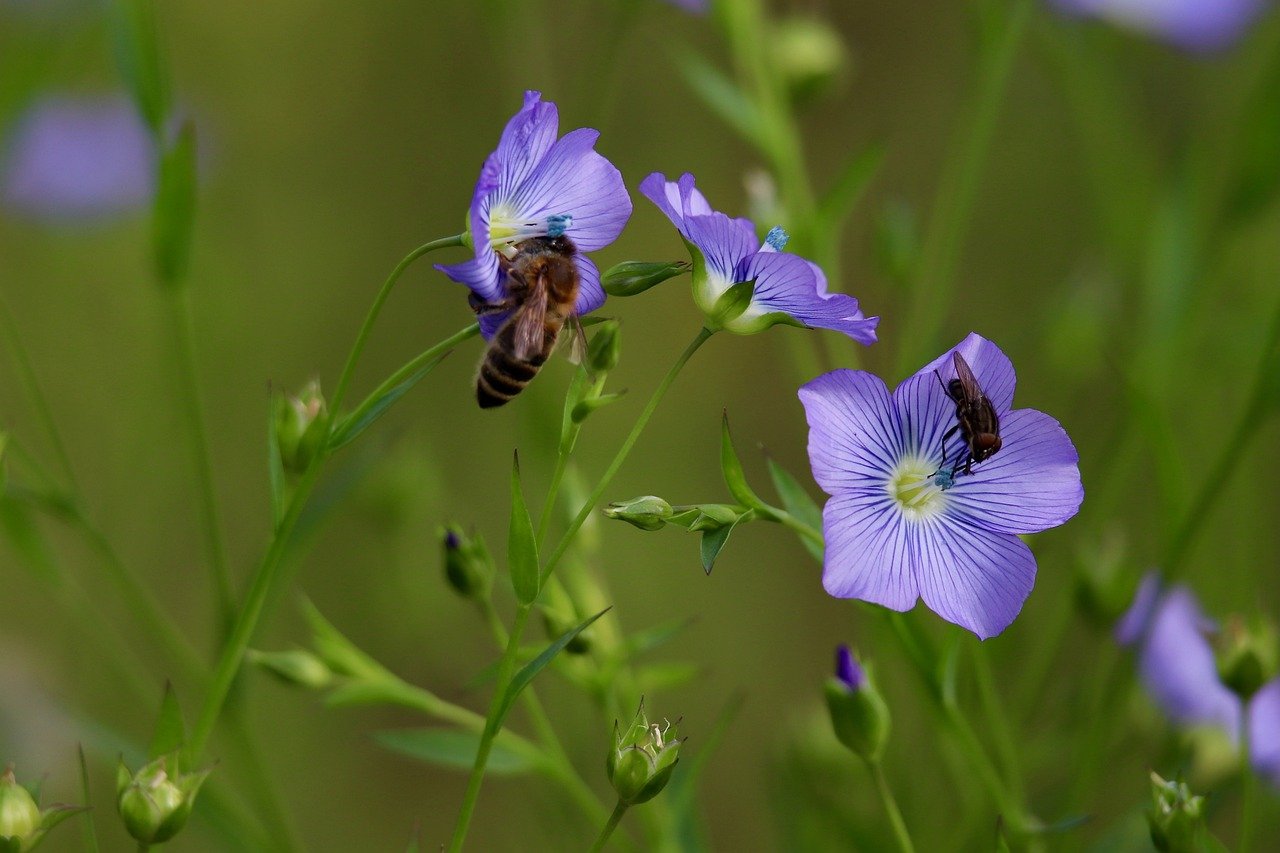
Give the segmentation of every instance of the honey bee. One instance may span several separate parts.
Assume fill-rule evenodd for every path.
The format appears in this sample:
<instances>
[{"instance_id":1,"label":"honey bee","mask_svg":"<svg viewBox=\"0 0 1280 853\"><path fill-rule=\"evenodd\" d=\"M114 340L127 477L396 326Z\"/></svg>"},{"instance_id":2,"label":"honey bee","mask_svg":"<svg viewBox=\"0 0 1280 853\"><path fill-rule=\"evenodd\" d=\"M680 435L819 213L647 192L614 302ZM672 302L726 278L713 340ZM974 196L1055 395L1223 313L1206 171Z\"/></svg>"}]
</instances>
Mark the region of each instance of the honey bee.
<instances>
[{"instance_id":1,"label":"honey bee","mask_svg":"<svg viewBox=\"0 0 1280 853\"><path fill-rule=\"evenodd\" d=\"M529 238L516 245L510 257L500 255L500 266L507 276L507 297L500 302L486 303L473 297L472 306L479 315L511 312L493 337L481 361L476 378L476 398L480 407L486 409L504 405L524 389L549 357L566 322L572 322L576 330L575 353L580 350L582 334L575 310L581 280L575 260L577 248L569 238L561 236Z\"/></svg>"},{"instance_id":2,"label":"honey bee","mask_svg":"<svg viewBox=\"0 0 1280 853\"><path fill-rule=\"evenodd\" d=\"M956 423L942 436L943 462L939 471L946 467L946 441L958 431L965 444L963 455L957 458L945 480L952 483L962 464L964 474L971 474L972 464L986 460L997 453L1002 445L998 416L992 403L986 396L967 362L958 351L953 351L953 361L957 378L944 383L939 373L935 373L946 394L956 405Z\"/></svg>"}]
</instances>

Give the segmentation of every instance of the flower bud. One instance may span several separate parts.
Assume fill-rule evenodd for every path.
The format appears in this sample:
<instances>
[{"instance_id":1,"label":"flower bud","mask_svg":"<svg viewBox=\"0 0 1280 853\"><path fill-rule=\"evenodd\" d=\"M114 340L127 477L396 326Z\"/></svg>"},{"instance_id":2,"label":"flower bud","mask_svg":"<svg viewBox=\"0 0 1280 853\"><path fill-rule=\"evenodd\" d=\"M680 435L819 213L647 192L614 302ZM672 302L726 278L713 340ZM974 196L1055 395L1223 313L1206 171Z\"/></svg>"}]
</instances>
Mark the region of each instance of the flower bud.
<instances>
[{"instance_id":1,"label":"flower bud","mask_svg":"<svg viewBox=\"0 0 1280 853\"><path fill-rule=\"evenodd\" d=\"M1085 546L1078 555L1075 582L1075 599L1080 610L1094 625L1105 628L1114 625L1127 610L1134 597L1137 582L1125 562L1125 549L1123 540L1113 535Z\"/></svg>"},{"instance_id":2,"label":"flower bud","mask_svg":"<svg viewBox=\"0 0 1280 853\"><path fill-rule=\"evenodd\" d=\"M637 295L669 279L689 271L692 265L683 261L669 262L651 262L627 261L616 265L605 272L602 277L602 287L608 295L624 297Z\"/></svg>"},{"instance_id":3,"label":"flower bud","mask_svg":"<svg viewBox=\"0 0 1280 853\"><path fill-rule=\"evenodd\" d=\"M286 471L295 474L301 474L324 448L326 427L328 422L326 401L320 391L319 380L313 379L305 385L299 395L295 396L286 394L276 398L276 436L281 462Z\"/></svg>"},{"instance_id":4,"label":"flower bud","mask_svg":"<svg viewBox=\"0 0 1280 853\"><path fill-rule=\"evenodd\" d=\"M1186 783L1166 781L1153 771L1150 775L1152 785L1153 805L1147 812L1147 816L1152 843L1161 853L1193 853L1204 849L1205 836L1203 814L1204 797L1191 795Z\"/></svg>"},{"instance_id":5,"label":"flower bud","mask_svg":"<svg viewBox=\"0 0 1280 853\"><path fill-rule=\"evenodd\" d=\"M31 840L38 830L42 819L41 810L29 791L17 782L11 764L0 778L0 843L0 849L29 849L22 845Z\"/></svg>"},{"instance_id":6,"label":"flower bud","mask_svg":"<svg viewBox=\"0 0 1280 853\"><path fill-rule=\"evenodd\" d=\"M684 527L691 532L714 530L735 525L750 511L748 508L724 504L701 504L679 508L670 519L670 523Z\"/></svg>"},{"instance_id":7,"label":"flower bud","mask_svg":"<svg viewBox=\"0 0 1280 853\"><path fill-rule=\"evenodd\" d=\"M769 46L773 56L774 66L782 78L793 100L799 104L809 103L827 92L848 73L849 56L845 45L834 28L818 18L797 17L780 21L776 24Z\"/></svg>"},{"instance_id":8,"label":"flower bud","mask_svg":"<svg viewBox=\"0 0 1280 853\"><path fill-rule=\"evenodd\" d=\"M135 774L131 774L122 759L117 771L117 807L127 830L134 839L144 844L160 844L173 838L185 825L193 808L195 799L210 770L171 776L165 768L175 760L171 757L161 757L147 764Z\"/></svg>"},{"instance_id":9,"label":"flower bud","mask_svg":"<svg viewBox=\"0 0 1280 853\"><path fill-rule=\"evenodd\" d=\"M673 515L672 506L662 498L654 496L644 496L625 501L610 503L603 511L608 518L624 521L642 530L653 531L660 530Z\"/></svg>"},{"instance_id":10,"label":"flower bud","mask_svg":"<svg viewBox=\"0 0 1280 853\"><path fill-rule=\"evenodd\" d=\"M878 761L887 742L890 730L890 714L886 704L872 683L869 672L855 660L847 646L841 645L836 650L836 674L826 681L825 692L834 732L842 744L859 756L869 761Z\"/></svg>"},{"instance_id":11,"label":"flower bud","mask_svg":"<svg viewBox=\"0 0 1280 853\"><path fill-rule=\"evenodd\" d=\"M487 594L494 572L493 560L481 536L469 537L458 525L447 525L441 532L446 577L451 587L464 598L477 598Z\"/></svg>"},{"instance_id":12,"label":"flower bud","mask_svg":"<svg viewBox=\"0 0 1280 853\"><path fill-rule=\"evenodd\" d=\"M587 363L592 372L603 373L613 370L619 362L621 349L620 324L617 320L609 320L599 325L597 330L592 337L588 347Z\"/></svg>"},{"instance_id":13,"label":"flower bud","mask_svg":"<svg viewBox=\"0 0 1280 853\"><path fill-rule=\"evenodd\" d=\"M629 806L648 801L661 792L668 782L677 763L679 750L683 741L677 738L675 723L650 723L645 714L642 702L634 720L626 730L621 730L616 720L614 728L614 746L607 758L606 767L609 778L621 802Z\"/></svg>"},{"instance_id":14,"label":"flower bud","mask_svg":"<svg viewBox=\"0 0 1280 853\"><path fill-rule=\"evenodd\" d=\"M1225 685L1247 703L1277 671L1277 638L1274 626L1260 618L1247 621L1237 616L1228 620L1218 639L1217 660L1219 675Z\"/></svg>"},{"instance_id":15,"label":"flower bud","mask_svg":"<svg viewBox=\"0 0 1280 853\"><path fill-rule=\"evenodd\" d=\"M250 662L264 669L287 684L317 690L327 687L333 680L334 674L324 662L311 653L300 649L280 652L264 652L250 649L247 654Z\"/></svg>"}]
</instances>

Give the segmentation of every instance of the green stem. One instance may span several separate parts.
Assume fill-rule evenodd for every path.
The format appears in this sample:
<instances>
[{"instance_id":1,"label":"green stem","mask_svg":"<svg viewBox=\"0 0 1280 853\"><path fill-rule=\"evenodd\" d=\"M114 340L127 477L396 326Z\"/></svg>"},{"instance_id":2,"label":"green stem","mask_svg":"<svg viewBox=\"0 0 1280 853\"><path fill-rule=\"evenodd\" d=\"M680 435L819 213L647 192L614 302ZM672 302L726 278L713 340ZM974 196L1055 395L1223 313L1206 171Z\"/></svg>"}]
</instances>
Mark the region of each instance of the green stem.
<instances>
[{"instance_id":1,"label":"green stem","mask_svg":"<svg viewBox=\"0 0 1280 853\"><path fill-rule=\"evenodd\" d=\"M193 763L198 761L208 743L250 642L276 585L280 568L294 530L317 481L325 454L318 452L302 474L292 493L284 516L275 528L267 550L254 572L248 592L220 654L187 747L188 754ZM383 284L358 334L330 403L326 434L331 433L342 399L376 318L399 277L412 262L428 252L439 248L461 245L461 237L451 237L429 243L414 250L397 265ZM474 324L423 353L418 359L430 359L446 352L460 341L476 333Z\"/></svg>"},{"instance_id":2,"label":"green stem","mask_svg":"<svg viewBox=\"0 0 1280 853\"><path fill-rule=\"evenodd\" d=\"M884 809L889 819L900 853L914 853L914 847L904 820L898 807L896 800L878 760L867 760L867 764L872 776Z\"/></svg>"},{"instance_id":3,"label":"green stem","mask_svg":"<svg viewBox=\"0 0 1280 853\"><path fill-rule=\"evenodd\" d=\"M912 332L898 352L898 370L903 373L933 352L943 319L952 305L951 296L956 283L955 274L965 233L999 112L1009 81L1014 60L1033 7L1030 0L1013 0L999 33L986 36L991 40L981 44L977 88L972 112L963 126L944 166L924 241L910 316Z\"/></svg>"},{"instance_id":4,"label":"green stem","mask_svg":"<svg viewBox=\"0 0 1280 853\"><path fill-rule=\"evenodd\" d=\"M1011 797L1020 803L1023 797L1022 784L1022 768L1011 722L1004 710L1005 706L998 695L986 645L973 644L974 673L980 701L1003 768Z\"/></svg>"},{"instance_id":5,"label":"green stem","mask_svg":"<svg viewBox=\"0 0 1280 853\"><path fill-rule=\"evenodd\" d=\"M190 433L199 489L199 507L219 616L219 628L224 630L234 614L235 596L219 515L210 446L200 394L196 362L192 313L188 289L180 285L167 290L167 305L171 313L170 322L174 330L178 355L179 395Z\"/></svg>"},{"instance_id":6,"label":"green stem","mask_svg":"<svg viewBox=\"0 0 1280 853\"><path fill-rule=\"evenodd\" d=\"M518 606L506 648L500 662L493 696L480 742L450 845L450 850L456 853L461 850L478 798L492 744L500 729L498 718L506 691L514 674L521 638L532 606L523 604Z\"/></svg>"},{"instance_id":7,"label":"green stem","mask_svg":"<svg viewBox=\"0 0 1280 853\"><path fill-rule=\"evenodd\" d=\"M596 840L590 849L591 853L597 853L603 849L629 807L628 805L619 800Z\"/></svg>"},{"instance_id":8,"label":"green stem","mask_svg":"<svg viewBox=\"0 0 1280 853\"><path fill-rule=\"evenodd\" d=\"M625 461L635 443L669 388L691 357L714 333L704 327L686 348L663 378L605 472L573 520L542 568L540 580L544 583L563 557L575 535L597 504L615 475Z\"/></svg>"},{"instance_id":9,"label":"green stem","mask_svg":"<svg viewBox=\"0 0 1280 853\"><path fill-rule=\"evenodd\" d=\"M1249 853L1252 847L1252 830L1256 813L1257 795L1257 781L1250 757L1250 746L1249 715L1250 701L1245 701L1242 705L1239 740L1241 777L1242 781L1242 807L1238 849L1239 853Z\"/></svg>"}]
</instances>

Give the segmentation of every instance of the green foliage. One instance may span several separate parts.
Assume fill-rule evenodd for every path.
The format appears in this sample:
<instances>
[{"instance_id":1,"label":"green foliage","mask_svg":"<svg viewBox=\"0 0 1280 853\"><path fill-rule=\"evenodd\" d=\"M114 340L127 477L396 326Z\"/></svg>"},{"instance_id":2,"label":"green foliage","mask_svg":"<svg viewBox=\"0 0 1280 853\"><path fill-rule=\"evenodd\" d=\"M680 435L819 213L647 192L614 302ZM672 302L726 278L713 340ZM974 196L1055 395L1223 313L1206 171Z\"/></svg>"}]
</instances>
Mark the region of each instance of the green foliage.
<instances>
[{"instance_id":1,"label":"green foliage","mask_svg":"<svg viewBox=\"0 0 1280 853\"><path fill-rule=\"evenodd\" d=\"M537 599L540 588L540 573L537 540L530 515L523 496L518 455L514 455L511 478L511 513L508 542L508 568L517 599L524 605L530 605Z\"/></svg>"},{"instance_id":2,"label":"green foliage","mask_svg":"<svg viewBox=\"0 0 1280 853\"><path fill-rule=\"evenodd\" d=\"M165 285L176 286L185 280L190 264L191 247L193 239L197 189L197 164L196 135L194 125L189 121L184 123L172 141L161 140L158 182L153 211L153 240L158 278Z\"/></svg>"},{"instance_id":3,"label":"green foliage","mask_svg":"<svg viewBox=\"0 0 1280 853\"><path fill-rule=\"evenodd\" d=\"M435 727L388 730L376 732L373 737L378 744L395 753L433 765L460 770L470 770L480 741L478 733ZM506 776L527 774L535 768L529 757L506 745L499 739L494 743L488 759L487 772L497 775Z\"/></svg>"},{"instance_id":4,"label":"green foliage","mask_svg":"<svg viewBox=\"0 0 1280 853\"><path fill-rule=\"evenodd\" d=\"M116 60L140 113L156 139L162 139L166 131L165 124L171 113L172 98L167 69L162 56L154 0L115 0L115 14Z\"/></svg>"},{"instance_id":5,"label":"green foliage","mask_svg":"<svg viewBox=\"0 0 1280 853\"><path fill-rule=\"evenodd\" d=\"M579 635L612 608L606 608L567 631L548 646L535 658L517 672L507 687L497 708L497 713L491 717L490 725L496 730L500 728L504 719L521 693L546 666Z\"/></svg>"}]
</instances>

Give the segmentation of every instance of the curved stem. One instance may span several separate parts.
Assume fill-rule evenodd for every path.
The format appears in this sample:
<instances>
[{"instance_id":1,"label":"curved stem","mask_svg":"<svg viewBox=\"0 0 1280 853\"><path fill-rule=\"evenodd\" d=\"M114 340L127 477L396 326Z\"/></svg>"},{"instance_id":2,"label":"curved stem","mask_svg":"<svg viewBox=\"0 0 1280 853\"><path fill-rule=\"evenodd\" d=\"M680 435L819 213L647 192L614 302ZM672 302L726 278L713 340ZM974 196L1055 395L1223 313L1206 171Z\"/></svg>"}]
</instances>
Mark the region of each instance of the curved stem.
<instances>
[{"instance_id":1,"label":"curved stem","mask_svg":"<svg viewBox=\"0 0 1280 853\"><path fill-rule=\"evenodd\" d=\"M318 479L325 453L317 453L294 488L284 515L275 528L267 550L256 568L244 601L220 654L187 747L187 754L193 763L198 761L214 729L246 651L279 578L279 570L294 530ZM382 286L359 332L330 405L326 434L331 432L342 398L373 324L395 283L412 261L437 248L461 245L461 236L431 242L416 249L397 265ZM470 326L420 355L420 359L434 358L451 349L457 341L476 333Z\"/></svg>"},{"instance_id":2,"label":"curved stem","mask_svg":"<svg viewBox=\"0 0 1280 853\"><path fill-rule=\"evenodd\" d=\"M914 853L914 847L905 823L879 761L868 760L867 763L875 784L884 809L891 825L900 853Z\"/></svg>"},{"instance_id":3,"label":"curved stem","mask_svg":"<svg viewBox=\"0 0 1280 853\"><path fill-rule=\"evenodd\" d=\"M1249 853L1252 847L1252 830L1256 812L1257 790L1257 781L1250 758L1251 746L1249 719L1250 701L1245 701L1242 706L1239 740L1242 792L1242 806L1238 848L1238 853Z\"/></svg>"},{"instance_id":4,"label":"curved stem","mask_svg":"<svg viewBox=\"0 0 1280 853\"><path fill-rule=\"evenodd\" d=\"M619 800L596 840L590 849L591 853L597 853L602 850L622 818L628 809L628 805Z\"/></svg>"},{"instance_id":5,"label":"curved stem","mask_svg":"<svg viewBox=\"0 0 1280 853\"><path fill-rule=\"evenodd\" d=\"M235 597L219 515L210 447L198 382L194 342L194 329L188 288L181 286L169 289L166 295L178 351L179 393L190 433L199 489L199 509L218 609L220 630L224 630L234 614Z\"/></svg>"}]
</instances>

